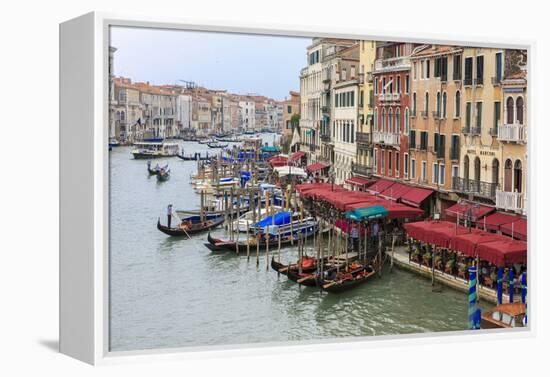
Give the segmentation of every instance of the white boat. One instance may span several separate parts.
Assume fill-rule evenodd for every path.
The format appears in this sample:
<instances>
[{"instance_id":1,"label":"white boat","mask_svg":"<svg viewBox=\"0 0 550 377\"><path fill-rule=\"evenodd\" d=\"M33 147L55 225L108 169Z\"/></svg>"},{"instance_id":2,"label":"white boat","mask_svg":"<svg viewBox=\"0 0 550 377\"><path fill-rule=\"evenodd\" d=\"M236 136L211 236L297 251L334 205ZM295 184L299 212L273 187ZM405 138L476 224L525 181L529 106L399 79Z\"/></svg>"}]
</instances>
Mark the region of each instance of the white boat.
<instances>
[{"instance_id":1,"label":"white boat","mask_svg":"<svg viewBox=\"0 0 550 377\"><path fill-rule=\"evenodd\" d=\"M179 150L179 145L176 143L152 142L138 142L134 143L135 148L131 152L135 159L145 159L160 158L171 157L176 156Z\"/></svg>"},{"instance_id":2,"label":"white boat","mask_svg":"<svg viewBox=\"0 0 550 377\"><path fill-rule=\"evenodd\" d=\"M271 208L263 208L260 210L260 214L258 217L258 211L255 211L256 215L254 216L254 211L249 211L242 215L237 220L233 221L233 228L235 232L246 232L248 226L252 227L254 223L252 219L256 218L256 222L268 216L271 212ZM282 210L282 208L278 206L274 206L273 208L276 213Z\"/></svg>"},{"instance_id":3,"label":"white boat","mask_svg":"<svg viewBox=\"0 0 550 377\"><path fill-rule=\"evenodd\" d=\"M228 189L232 187L237 188L240 184L240 180L236 178L223 178L217 181L207 180L200 183L195 184L195 190L198 192L204 192L208 194L212 194L216 193L221 190Z\"/></svg>"}]
</instances>

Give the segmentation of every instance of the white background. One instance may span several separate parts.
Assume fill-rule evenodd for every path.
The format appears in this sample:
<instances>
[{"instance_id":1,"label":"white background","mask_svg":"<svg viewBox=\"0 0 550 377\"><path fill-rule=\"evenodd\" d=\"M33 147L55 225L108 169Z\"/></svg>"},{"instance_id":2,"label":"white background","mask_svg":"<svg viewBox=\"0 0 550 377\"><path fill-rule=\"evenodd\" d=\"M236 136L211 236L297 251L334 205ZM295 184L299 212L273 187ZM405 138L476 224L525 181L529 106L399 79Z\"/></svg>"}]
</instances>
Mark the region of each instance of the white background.
<instances>
[{"instance_id":1,"label":"white background","mask_svg":"<svg viewBox=\"0 0 550 377\"><path fill-rule=\"evenodd\" d=\"M521 1L442 1L430 2L389 0L370 4L366 1L333 1L328 3L292 1L185 1L147 0L105 1L19 1L3 2L1 13L0 102L1 203L0 230L1 344L0 375L45 375L79 376L96 375L121 376L234 374L251 375L371 375L384 373L406 375L444 374L449 376L470 374L516 376L534 374L535 367L548 364L548 286L549 249L544 241L548 232L544 216L547 212L548 172L546 157L549 121L547 117L548 85L548 9ZM470 36L477 37L515 38L536 40L537 50L530 58L538 69L530 73L529 85L533 90L529 103L536 112L529 117L530 143L535 150L528 163L541 173L531 174L531 200L536 210L530 214L531 246L535 253L538 270L535 294L537 334L530 338L499 340L480 337L477 342L429 340L398 345L373 343L367 348L349 345L336 351L308 352L293 349L289 352L278 351L261 356L231 357L203 360L173 361L94 368L56 353L58 332L58 23L92 10L209 20L250 21L258 23L364 28L366 33L373 31L415 32L434 37L446 36L466 39Z\"/></svg>"}]
</instances>

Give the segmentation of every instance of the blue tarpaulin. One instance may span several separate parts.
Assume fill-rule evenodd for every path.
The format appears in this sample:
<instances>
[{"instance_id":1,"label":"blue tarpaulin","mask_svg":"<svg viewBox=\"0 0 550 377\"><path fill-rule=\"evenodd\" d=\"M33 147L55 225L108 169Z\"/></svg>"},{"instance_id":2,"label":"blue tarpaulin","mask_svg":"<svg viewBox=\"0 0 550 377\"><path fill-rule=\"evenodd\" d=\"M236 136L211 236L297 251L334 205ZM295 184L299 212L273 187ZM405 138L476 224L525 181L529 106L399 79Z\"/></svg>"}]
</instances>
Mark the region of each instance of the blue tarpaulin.
<instances>
[{"instance_id":1,"label":"blue tarpaulin","mask_svg":"<svg viewBox=\"0 0 550 377\"><path fill-rule=\"evenodd\" d=\"M262 228L273 224L276 225L280 225L289 224L291 219L291 213L289 212L279 212L274 215L274 223L273 220L273 216L269 216L263 219L255 225L258 227L262 227Z\"/></svg>"}]
</instances>

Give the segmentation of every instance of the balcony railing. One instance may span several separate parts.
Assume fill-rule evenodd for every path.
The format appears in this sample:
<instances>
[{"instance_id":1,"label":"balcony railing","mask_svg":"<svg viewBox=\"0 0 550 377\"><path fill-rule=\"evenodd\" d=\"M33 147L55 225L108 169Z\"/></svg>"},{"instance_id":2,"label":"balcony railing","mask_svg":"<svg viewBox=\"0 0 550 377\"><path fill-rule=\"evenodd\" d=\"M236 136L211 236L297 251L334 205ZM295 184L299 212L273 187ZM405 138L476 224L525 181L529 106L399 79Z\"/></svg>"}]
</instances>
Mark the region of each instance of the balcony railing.
<instances>
[{"instance_id":1,"label":"balcony railing","mask_svg":"<svg viewBox=\"0 0 550 377\"><path fill-rule=\"evenodd\" d=\"M526 142L526 130L524 125L520 124L507 124L503 125L498 125L498 131L497 136L500 141L505 141L509 142L522 143Z\"/></svg>"},{"instance_id":2,"label":"balcony railing","mask_svg":"<svg viewBox=\"0 0 550 377\"><path fill-rule=\"evenodd\" d=\"M321 141L325 142L329 142L331 141L331 137L330 134L321 134L320 137Z\"/></svg>"},{"instance_id":3,"label":"balcony railing","mask_svg":"<svg viewBox=\"0 0 550 377\"><path fill-rule=\"evenodd\" d=\"M382 93L378 95L379 101L384 102L386 102L393 101L391 102L400 101L400 93Z\"/></svg>"},{"instance_id":4,"label":"balcony railing","mask_svg":"<svg viewBox=\"0 0 550 377\"><path fill-rule=\"evenodd\" d=\"M371 134L369 133L360 132L356 132L356 139L357 143L367 144L371 144Z\"/></svg>"},{"instance_id":5,"label":"balcony railing","mask_svg":"<svg viewBox=\"0 0 550 377\"><path fill-rule=\"evenodd\" d=\"M407 57L395 57L392 58L379 59L375 61L375 71L386 71L399 69L404 68L402 69L410 68L410 59Z\"/></svg>"},{"instance_id":6,"label":"balcony railing","mask_svg":"<svg viewBox=\"0 0 550 377\"><path fill-rule=\"evenodd\" d=\"M353 174L356 174L361 175L365 177L369 177L372 175L373 171L373 167L365 165L354 163L352 163L351 169Z\"/></svg>"},{"instance_id":7,"label":"balcony railing","mask_svg":"<svg viewBox=\"0 0 550 377\"><path fill-rule=\"evenodd\" d=\"M524 206L523 193L515 192L511 192L496 190L496 207L502 209L515 211L519 211L523 212Z\"/></svg>"},{"instance_id":8,"label":"balcony railing","mask_svg":"<svg viewBox=\"0 0 550 377\"><path fill-rule=\"evenodd\" d=\"M453 149L453 147L450 151L450 159L453 160L459 160L459 151L457 147L457 149Z\"/></svg>"},{"instance_id":9,"label":"balcony railing","mask_svg":"<svg viewBox=\"0 0 550 377\"><path fill-rule=\"evenodd\" d=\"M467 179L459 177L453 177L453 190L463 193L468 194L472 194L476 196L490 199L495 200L496 192L498 188L498 183L493 183L475 180Z\"/></svg>"},{"instance_id":10,"label":"balcony railing","mask_svg":"<svg viewBox=\"0 0 550 377\"><path fill-rule=\"evenodd\" d=\"M382 143L388 145L392 145L399 146L400 144L400 135L398 134L387 132L374 132L373 135L373 142L376 143Z\"/></svg>"}]
</instances>

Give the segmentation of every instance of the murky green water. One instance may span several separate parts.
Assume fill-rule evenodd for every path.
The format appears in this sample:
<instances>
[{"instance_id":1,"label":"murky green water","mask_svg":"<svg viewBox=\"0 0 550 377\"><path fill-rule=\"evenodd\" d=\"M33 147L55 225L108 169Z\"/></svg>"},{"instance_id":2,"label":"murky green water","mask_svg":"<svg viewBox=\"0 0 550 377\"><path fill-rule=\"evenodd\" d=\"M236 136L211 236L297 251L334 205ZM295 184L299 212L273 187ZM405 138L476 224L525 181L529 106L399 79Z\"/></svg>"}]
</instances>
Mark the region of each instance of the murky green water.
<instances>
[{"instance_id":1,"label":"murky green water","mask_svg":"<svg viewBox=\"0 0 550 377\"><path fill-rule=\"evenodd\" d=\"M111 152L111 239L110 244L111 282L111 336L110 343L112 351L158 348L335 338L340 337L459 330L467 328L467 295L443 287L443 292L432 292L430 281L404 271L385 271L381 279L376 278L356 289L339 295L320 293L317 289L301 287L266 267L265 253L260 254L259 269L254 256L248 262L246 256L211 251L204 246L206 234L194 236L191 240L171 238L156 230L157 217L165 215L166 204L173 203L176 209L189 209L198 207L199 199L189 183L189 178L196 168L196 162L186 162L176 158L167 159L173 175L169 181L158 184L155 177L148 178L145 160L133 160L128 147L118 147ZM185 153L206 152L207 146L185 141ZM283 249L281 261L296 260L296 250ZM224 236L224 231L220 229L213 234Z\"/></svg>"}]
</instances>

